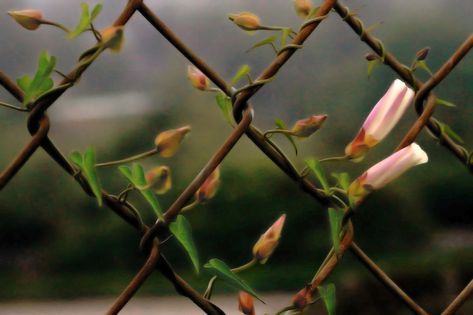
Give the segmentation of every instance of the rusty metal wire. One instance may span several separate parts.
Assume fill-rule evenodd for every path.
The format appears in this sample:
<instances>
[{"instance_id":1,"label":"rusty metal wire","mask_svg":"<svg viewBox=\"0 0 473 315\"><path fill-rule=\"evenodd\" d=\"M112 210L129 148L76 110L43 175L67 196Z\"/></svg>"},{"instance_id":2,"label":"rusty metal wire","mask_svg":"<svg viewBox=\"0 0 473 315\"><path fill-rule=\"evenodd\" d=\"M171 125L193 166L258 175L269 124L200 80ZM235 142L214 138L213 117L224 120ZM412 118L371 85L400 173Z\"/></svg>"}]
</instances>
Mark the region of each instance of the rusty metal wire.
<instances>
[{"instance_id":1,"label":"rusty metal wire","mask_svg":"<svg viewBox=\"0 0 473 315\"><path fill-rule=\"evenodd\" d=\"M168 233L168 224L173 221L207 178L214 171L244 134L276 165L306 193L324 206L334 205L334 200L320 191L317 186L298 171L275 143L268 139L252 124L253 112L249 101L281 68L333 10L352 28L355 33L382 58L383 63L387 65L416 90L415 105L419 117L406 134L396 150L400 149L413 142L425 127L469 169L473 171L471 154L442 131L439 121L433 117L437 97L432 92L471 49L473 45L473 35L468 37L437 72L425 83L416 78L410 69L398 61L384 46L381 41L368 33L360 19L337 0L324 0L313 19L304 25L287 47L279 52L276 57L255 80L256 84L236 94L230 85L202 59L198 56L141 0L130 0L112 25L118 26L125 25L137 11L165 38L183 55L198 68L219 88L232 99L234 115L238 124L220 147L164 214L164 217L149 227L143 224L140 217L134 212L132 206L106 191L101 191L105 205L138 231L141 237L140 249L147 258L143 266L105 314L117 314L130 300L152 273L157 270L174 285L176 292L194 302L200 309L208 314L225 314L222 310L193 288L175 272L159 248L160 240L165 239ZM41 146L51 158L80 184L86 194L94 196L84 176L76 171L48 136L50 122L46 112L65 91L73 86L91 63L73 69L53 91L37 101L28 118L27 127L31 135L31 139L0 175L0 190L4 188L36 151ZM406 305L414 314L430 314L420 306L389 277L354 241L354 228L350 218L355 212L351 209L346 209L344 222L347 228L340 245L339 251L335 256L333 248L310 282L310 290L315 291L339 264L344 253L349 249L358 259L391 293ZM442 313L442 315L454 314L473 293L473 280L458 295ZM0 84L18 100L23 101L23 92L4 73L0 72Z\"/></svg>"}]
</instances>

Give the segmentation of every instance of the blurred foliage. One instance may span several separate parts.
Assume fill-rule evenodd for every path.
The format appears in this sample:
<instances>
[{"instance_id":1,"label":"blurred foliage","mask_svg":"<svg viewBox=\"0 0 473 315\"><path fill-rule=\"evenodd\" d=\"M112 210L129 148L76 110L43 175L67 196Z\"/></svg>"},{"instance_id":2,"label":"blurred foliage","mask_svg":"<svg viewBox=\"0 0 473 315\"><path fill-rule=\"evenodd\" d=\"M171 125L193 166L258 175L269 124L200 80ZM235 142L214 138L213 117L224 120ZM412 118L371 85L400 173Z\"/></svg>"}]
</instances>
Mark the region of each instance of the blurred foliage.
<instances>
[{"instance_id":1,"label":"blurred foliage","mask_svg":"<svg viewBox=\"0 0 473 315\"><path fill-rule=\"evenodd\" d=\"M219 111L212 94L194 91L185 77L186 61L146 26L131 24L123 54L103 56L73 91L61 100L51 110L53 118L51 136L66 153L76 150L83 151L89 144L97 148L97 161L105 161L125 157L150 149L157 132L191 123L193 130L173 159L153 157L142 163L148 169L161 163L172 168L174 188L159 200L165 210L198 172L230 131ZM0 298L30 298L117 295L144 262L139 252L137 234L105 207L101 208L69 177L39 150L0 195L0 279L9 285L0 287ZM423 298L441 295L449 274L454 273L455 283L460 284L471 278L473 210L472 179L465 168L424 132L417 141L429 152L430 163L413 170L370 198L354 219L356 240L366 252L416 296ZM257 290L298 290L310 279L331 245L326 209L302 192L247 139L242 139L224 162L221 169L222 184L215 198L185 215L190 221L201 262L217 256L234 267L251 260L251 248L265 228L283 212L288 215L280 245L265 266L259 266L241 275ZM392 71L382 66L375 69L370 79L366 79L366 62L363 57L368 50L335 15L329 19L272 83L255 96L255 124L263 129L271 129L276 116L289 123L313 114L326 113L329 117L323 128L311 138L298 144L300 151L297 157L283 137L273 136L302 169L304 158L339 155L362 123L363 118L395 77ZM402 22L398 9L378 31L390 50L408 65L420 48L430 44L429 66L436 70L469 32L454 23L458 17L430 12L431 24L441 22L439 27L428 28L415 15ZM208 21L200 15L197 29L189 28L190 19L181 19L176 31L229 79L243 62L250 64L256 74L273 56L271 50L261 49L244 55L245 47L254 42L228 26L222 17L222 31L216 30L212 14ZM457 108L439 107L435 114L455 127L468 145L473 143L471 99L473 80L473 62L468 56L437 90L441 97L457 104ZM86 117L96 109L113 111L114 103L93 103L78 112L86 118L66 119L68 110L76 113L67 103L84 95L114 93L120 97L125 86L147 95L151 104L144 112L127 116L103 118ZM362 284L362 297L376 297L372 307L390 300L389 293L379 290L380 286L348 253L333 279L344 305L356 313L358 305L349 298ZM1 111L0 165L5 166L28 139L23 120L18 114ZM411 111L391 136L361 163L327 164L328 172L348 171L353 179L365 169L389 153L416 117ZM192 266L177 242L171 239L161 249L180 272L202 291L210 275L203 272L199 278L192 274ZM59 65L65 67L70 52L58 47L60 42L50 38L51 43L28 42L33 38L21 35L15 50L9 49L5 54L16 54L20 47L34 46L33 52L48 46L57 51ZM102 185L112 192L119 192L128 184L115 168L100 170ZM173 293L171 286L164 281L151 277L139 294ZM149 225L154 221L152 210L136 193L131 197ZM35 64L19 58L9 62L10 73L25 72L26 66ZM203 36L196 42L194 32L217 36L209 43ZM177 24L176 16L163 11L172 28ZM16 36L17 30L6 29L4 36ZM377 20L370 8L367 21ZM217 284L217 293L227 289ZM278 16L275 8L268 18ZM147 44L136 51L138 42ZM111 3L105 2L104 15ZM214 45L220 41L218 55ZM228 33L236 37L220 37Z\"/></svg>"}]
</instances>

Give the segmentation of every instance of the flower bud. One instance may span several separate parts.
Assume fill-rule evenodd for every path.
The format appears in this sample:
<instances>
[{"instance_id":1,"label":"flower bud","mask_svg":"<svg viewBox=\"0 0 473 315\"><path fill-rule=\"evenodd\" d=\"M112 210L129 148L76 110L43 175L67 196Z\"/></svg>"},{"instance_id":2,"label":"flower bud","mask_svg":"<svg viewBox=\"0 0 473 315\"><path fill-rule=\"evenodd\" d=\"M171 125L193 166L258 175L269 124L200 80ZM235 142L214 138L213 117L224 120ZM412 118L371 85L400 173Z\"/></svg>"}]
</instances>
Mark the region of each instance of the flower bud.
<instances>
[{"instance_id":1,"label":"flower bud","mask_svg":"<svg viewBox=\"0 0 473 315\"><path fill-rule=\"evenodd\" d=\"M263 233L256 243L253 248L253 255L256 260L262 264L265 264L268 259L271 255L277 246L278 245L281 234L284 224L286 216L284 213L264 234Z\"/></svg>"},{"instance_id":2,"label":"flower bud","mask_svg":"<svg viewBox=\"0 0 473 315\"><path fill-rule=\"evenodd\" d=\"M378 144L381 140L387 136L400 119L412 101L414 93L405 83L400 80L396 79L391 85L386 93L378 102L371 111L355 138L349 143L345 149L345 154L353 159L362 158L368 150Z\"/></svg>"},{"instance_id":3,"label":"flower bud","mask_svg":"<svg viewBox=\"0 0 473 315\"><path fill-rule=\"evenodd\" d=\"M209 87L209 80L198 68L189 65L187 69L187 75L193 87L200 90L204 91L208 89Z\"/></svg>"},{"instance_id":4,"label":"flower bud","mask_svg":"<svg viewBox=\"0 0 473 315\"><path fill-rule=\"evenodd\" d=\"M102 42L105 48L109 48L111 51L115 52L119 52L121 49L124 43L124 33L123 26L111 26L104 28L100 33L102 38Z\"/></svg>"},{"instance_id":5,"label":"flower bud","mask_svg":"<svg viewBox=\"0 0 473 315\"><path fill-rule=\"evenodd\" d=\"M204 203L214 197L220 185L220 174L219 167L217 167L204 182L201 186L197 191L195 195L196 200L197 199L199 203Z\"/></svg>"},{"instance_id":6,"label":"flower bud","mask_svg":"<svg viewBox=\"0 0 473 315\"><path fill-rule=\"evenodd\" d=\"M367 195L370 191L379 189L395 179L414 166L428 162L428 156L415 142L394 153L387 158L376 164L370 168L354 181L348 188L348 194L353 201L358 202Z\"/></svg>"},{"instance_id":7,"label":"flower bud","mask_svg":"<svg viewBox=\"0 0 473 315\"><path fill-rule=\"evenodd\" d=\"M312 298L312 295L310 289L310 285L307 285L307 286L300 290L293 298L292 302L294 306L295 307L299 310L303 310L310 302Z\"/></svg>"},{"instance_id":8,"label":"flower bud","mask_svg":"<svg viewBox=\"0 0 473 315\"><path fill-rule=\"evenodd\" d=\"M39 27L42 23L42 12L38 10L21 10L19 11L8 11L8 15L9 15L18 23L23 27L29 30L35 30L39 28Z\"/></svg>"},{"instance_id":9,"label":"flower bud","mask_svg":"<svg viewBox=\"0 0 473 315\"><path fill-rule=\"evenodd\" d=\"M365 55L365 59L368 61L373 61L379 59L379 57L376 53L372 52L370 52Z\"/></svg>"},{"instance_id":10,"label":"flower bud","mask_svg":"<svg viewBox=\"0 0 473 315\"><path fill-rule=\"evenodd\" d=\"M146 172L145 177L148 184L153 191L157 194L164 194L170 190L172 186L171 173L169 167L165 166L158 166Z\"/></svg>"},{"instance_id":11,"label":"flower bud","mask_svg":"<svg viewBox=\"0 0 473 315\"><path fill-rule=\"evenodd\" d=\"M427 58L428 54L430 51L430 47L426 47L420 50L416 53L416 60L419 61L425 60Z\"/></svg>"},{"instance_id":12,"label":"flower bud","mask_svg":"<svg viewBox=\"0 0 473 315\"><path fill-rule=\"evenodd\" d=\"M256 15L250 12L242 12L237 14L233 14L229 16L229 19L239 27L247 31L254 31L260 29L261 25L260 18Z\"/></svg>"},{"instance_id":13,"label":"flower bud","mask_svg":"<svg viewBox=\"0 0 473 315\"><path fill-rule=\"evenodd\" d=\"M308 137L318 130L323 124L327 118L327 115L313 115L305 119L299 120L298 120L294 125L290 131L290 134L294 136L301 137Z\"/></svg>"},{"instance_id":14,"label":"flower bud","mask_svg":"<svg viewBox=\"0 0 473 315\"><path fill-rule=\"evenodd\" d=\"M243 314L248 315L254 315L255 313L253 298L251 295L246 292L240 290L239 295L239 309Z\"/></svg>"},{"instance_id":15,"label":"flower bud","mask_svg":"<svg viewBox=\"0 0 473 315\"><path fill-rule=\"evenodd\" d=\"M190 126L185 126L180 128L168 130L160 133L158 135L155 139L155 144L157 148L159 154L163 157L170 157L175 154L180 144L184 138L186 134L190 132L191 130Z\"/></svg>"},{"instance_id":16,"label":"flower bud","mask_svg":"<svg viewBox=\"0 0 473 315\"><path fill-rule=\"evenodd\" d=\"M295 10L298 16L302 18L306 18L309 14L313 7L313 5L311 1L309 0L294 0L294 4Z\"/></svg>"}]
</instances>

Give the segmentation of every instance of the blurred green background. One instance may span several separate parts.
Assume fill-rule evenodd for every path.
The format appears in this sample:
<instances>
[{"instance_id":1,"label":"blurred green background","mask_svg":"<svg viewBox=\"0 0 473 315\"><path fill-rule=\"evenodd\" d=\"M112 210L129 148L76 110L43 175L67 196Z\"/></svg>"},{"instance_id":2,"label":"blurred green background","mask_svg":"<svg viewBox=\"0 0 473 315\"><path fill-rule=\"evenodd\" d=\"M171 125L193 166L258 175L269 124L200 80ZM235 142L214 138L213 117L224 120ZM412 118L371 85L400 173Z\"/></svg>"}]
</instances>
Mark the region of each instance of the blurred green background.
<instances>
[{"instance_id":1,"label":"blurred green background","mask_svg":"<svg viewBox=\"0 0 473 315\"><path fill-rule=\"evenodd\" d=\"M142 163L147 168L163 164L171 166L174 185L172 190L159 201L168 207L198 172L231 131L219 111L212 94L193 90L186 77L187 61L137 13L126 27L126 44L121 54L104 53L86 73L78 85L66 93L50 110L52 125L50 137L66 153L95 146L100 162L121 158L151 149L157 132L190 124L193 130L172 160L153 156ZM109 296L117 295L143 263L136 233L107 208L98 208L95 202L40 149L0 195L0 299L46 299ZM414 169L370 198L354 218L356 242L410 294L431 310L440 311L473 277L473 201L471 173L424 131L417 141L429 154L429 163ZM243 138L221 165L222 184L216 198L188 214L202 263L215 256L235 266L251 259L251 248L261 233L283 212L288 216L280 245L267 264L242 275L256 290L297 292L311 278L330 247L326 210L300 190L247 139ZM336 14L332 14L279 73L278 77L254 96L255 125L264 130L273 128L275 118L281 118L289 124L313 114L326 113L329 117L322 130L308 140L298 142L300 153L295 156L285 138L274 137L300 168L305 158L339 155L358 130L365 117L396 76L390 69L383 66L376 68L371 78L367 79L365 54L370 50ZM227 13L254 11L267 24L297 27L300 23L289 0L180 1L145 1L193 50L229 80L241 65L250 64L255 78L275 56L268 46L245 53L252 44L265 37L265 33L250 36L227 21ZM473 30L472 1L348 1L367 25L382 22L373 32L404 64L410 64L419 49L430 45L429 66L435 71ZM13 78L35 71L38 54L44 49L58 57L58 69L66 73L72 68L81 52L93 45L92 35L70 41L59 31L45 26L32 33L22 29L3 13L1 19L0 69ZM340 314L379 314L380 309L402 315L401 306L348 252L330 280L337 285ZM437 107L436 116L451 125L470 149L472 142L473 59L468 55L436 90L439 96L456 104L456 108ZM0 167L4 168L29 139L23 114L0 109ZM328 165L327 172L348 171L353 178L390 153L416 118L413 108L405 116L389 137L358 164L346 162ZM0 2L0 12L16 9L34 8L43 10L45 17L72 26L78 21L81 1L29 1L8 0ZM180 247L170 240L162 250L181 274L199 289L205 289L209 274L194 275L189 261ZM95 24L100 28L110 25L126 1L104 0L104 10ZM157 276L146 282L139 295L174 294L172 286ZM106 169L99 174L107 190L117 193L127 185L116 169ZM151 209L134 194L131 199L139 208L149 224L154 220ZM11 96L0 90L1 101L15 103ZM471 300L460 314L473 312ZM218 285L217 292L226 292L226 286Z\"/></svg>"}]
</instances>

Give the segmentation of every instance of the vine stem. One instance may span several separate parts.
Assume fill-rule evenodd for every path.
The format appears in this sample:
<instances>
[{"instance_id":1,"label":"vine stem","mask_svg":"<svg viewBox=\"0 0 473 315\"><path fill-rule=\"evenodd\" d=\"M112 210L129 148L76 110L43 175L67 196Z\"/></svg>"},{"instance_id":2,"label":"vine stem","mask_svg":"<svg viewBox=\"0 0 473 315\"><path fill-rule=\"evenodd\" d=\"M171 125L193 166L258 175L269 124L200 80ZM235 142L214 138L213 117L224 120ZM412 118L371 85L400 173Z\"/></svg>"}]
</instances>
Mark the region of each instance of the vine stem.
<instances>
[{"instance_id":1,"label":"vine stem","mask_svg":"<svg viewBox=\"0 0 473 315\"><path fill-rule=\"evenodd\" d=\"M123 164L135 161L146 158L147 157L152 156L158 153L158 149L157 148L153 148L153 149L133 156L119 160L112 161L100 163L98 163L94 166L99 167L106 167L121 164Z\"/></svg>"},{"instance_id":2,"label":"vine stem","mask_svg":"<svg viewBox=\"0 0 473 315\"><path fill-rule=\"evenodd\" d=\"M26 112L30 111L26 108L25 108L13 105L12 105L4 102L0 102L0 106L4 106L4 107L18 111Z\"/></svg>"}]
</instances>

